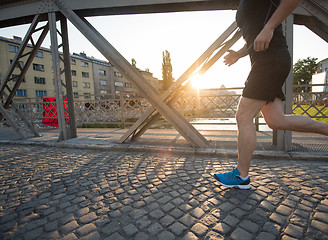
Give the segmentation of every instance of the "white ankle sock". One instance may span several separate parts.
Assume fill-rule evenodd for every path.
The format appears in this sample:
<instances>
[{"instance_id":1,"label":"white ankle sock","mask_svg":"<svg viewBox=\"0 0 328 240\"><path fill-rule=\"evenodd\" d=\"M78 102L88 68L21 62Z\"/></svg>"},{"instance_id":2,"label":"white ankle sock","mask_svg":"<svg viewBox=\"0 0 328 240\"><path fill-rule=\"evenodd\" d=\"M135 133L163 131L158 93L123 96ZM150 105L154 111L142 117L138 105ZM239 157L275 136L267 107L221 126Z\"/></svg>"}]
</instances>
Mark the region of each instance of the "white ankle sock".
<instances>
[{"instance_id":1,"label":"white ankle sock","mask_svg":"<svg viewBox=\"0 0 328 240\"><path fill-rule=\"evenodd\" d=\"M246 180L249 176L244 177L240 176L239 176L242 180Z\"/></svg>"}]
</instances>

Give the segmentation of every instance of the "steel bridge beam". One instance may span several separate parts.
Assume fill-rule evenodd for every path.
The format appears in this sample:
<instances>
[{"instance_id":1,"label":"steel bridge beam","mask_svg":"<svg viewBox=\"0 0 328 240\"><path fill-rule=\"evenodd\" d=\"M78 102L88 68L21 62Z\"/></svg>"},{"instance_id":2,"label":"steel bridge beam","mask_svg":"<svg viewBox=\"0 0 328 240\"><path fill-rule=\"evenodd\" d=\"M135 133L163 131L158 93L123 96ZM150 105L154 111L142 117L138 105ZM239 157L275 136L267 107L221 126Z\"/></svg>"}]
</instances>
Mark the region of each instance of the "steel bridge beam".
<instances>
[{"instance_id":1,"label":"steel bridge beam","mask_svg":"<svg viewBox=\"0 0 328 240\"><path fill-rule=\"evenodd\" d=\"M88 0L65 0L68 6L79 15L84 17L95 16L129 14L152 13L174 12L185 11L218 10L236 9L240 0L159 0L96 0L92 1ZM49 0L11 0L0 3L0 27L4 27L22 24L31 22L35 14L45 14L56 10ZM43 18L47 21L47 15Z\"/></svg>"},{"instance_id":2,"label":"steel bridge beam","mask_svg":"<svg viewBox=\"0 0 328 240\"><path fill-rule=\"evenodd\" d=\"M182 89L182 84L186 84L192 76L197 73L202 74L206 72L232 45L241 37L241 32L237 31L237 26L236 22L234 22L194 63L184 72L178 80L173 83L171 87L162 94L161 97L165 101L171 106L180 96L180 93ZM157 112L155 108L150 107L126 133L120 138L119 142L123 142L127 141L130 136L132 140L136 140L158 119L161 115ZM212 58L211 57L216 50L220 49ZM226 41L232 34L233 36L230 40ZM187 85L183 86L186 87Z\"/></svg>"},{"instance_id":3,"label":"steel bridge beam","mask_svg":"<svg viewBox=\"0 0 328 240\"><path fill-rule=\"evenodd\" d=\"M137 89L165 118L168 122L172 124L177 131L194 147L208 147L207 141L184 117L173 108L170 108L159 96L159 94L156 89L151 86L143 77L136 68L131 65L94 27L83 18L81 18L70 9L64 1L58 0L53 0L63 15L68 18L71 23L105 56L125 78L129 80Z\"/></svg>"},{"instance_id":4,"label":"steel bridge beam","mask_svg":"<svg viewBox=\"0 0 328 240\"><path fill-rule=\"evenodd\" d=\"M201 147L207 147L207 140L185 120L175 109L170 107L173 101L178 97L178 93L181 89L181 84L190 76L189 72L181 78L179 82L161 96L159 98L157 91L150 86L140 74L88 23L84 17L90 16L111 15L138 13L154 13L167 12L190 11L236 9L240 0L141 0L137 1L133 0L123 0L119 1L109 0L88 1L84 0L11 0L12 1L3 0L0 4L0 27L9 26L32 22L36 14L40 20L49 20L51 27L52 52L54 57L54 71L57 94L57 103L60 117L59 124L61 129L66 129L66 125L64 115L65 109L62 109L61 80L60 76L59 65L57 34L57 28L55 31L56 19L56 13L61 12L90 40L107 59L111 61L118 70L129 80L136 85L137 89L151 102L153 108L148 111L148 116L139 119L137 128L143 125L139 132L136 132L136 128L128 133L133 134L135 138L144 132L158 116L162 115L190 142L192 146ZM287 40L292 34L292 24L303 24L327 41L328 37L328 4L326 0L303 0L300 6L295 10L293 21L287 20ZM276 131L274 141L280 150L289 150L291 145L291 133ZM65 31L65 22L62 21L62 32L66 32L63 37L63 45L67 45L67 48L64 47L64 64L66 69L70 68L67 56L69 55L67 33L67 27ZM291 78L289 77L285 86L287 101L285 108L286 113L290 112L292 88L290 84ZM215 56L203 65L201 71L206 71L223 53L219 51ZM69 110L75 122L74 111L72 106L73 100L72 96L68 96L70 104ZM69 134L74 135L74 131L69 133L64 131L61 135L63 139L67 139ZM70 87L71 85L70 77L66 70L66 77ZM72 95L72 89L68 88L67 93ZM292 46L292 42L289 38L290 47ZM229 45L227 44L221 50Z\"/></svg>"}]
</instances>

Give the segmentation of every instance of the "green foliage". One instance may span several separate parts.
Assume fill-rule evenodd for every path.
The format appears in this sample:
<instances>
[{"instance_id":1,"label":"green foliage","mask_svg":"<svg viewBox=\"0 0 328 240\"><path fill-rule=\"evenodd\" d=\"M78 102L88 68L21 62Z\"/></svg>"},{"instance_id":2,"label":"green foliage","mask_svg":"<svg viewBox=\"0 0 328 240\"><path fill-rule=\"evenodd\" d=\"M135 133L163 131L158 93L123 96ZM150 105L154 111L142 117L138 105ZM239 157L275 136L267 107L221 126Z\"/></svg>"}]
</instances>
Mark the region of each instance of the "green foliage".
<instances>
[{"instance_id":1,"label":"green foliage","mask_svg":"<svg viewBox=\"0 0 328 240\"><path fill-rule=\"evenodd\" d=\"M163 85L164 90L168 89L172 84L173 82L172 70L172 66L171 62L170 53L166 50L165 51L162 55L163 60L162 65L162 69Z\"/></svg>"},{"instance_id":2,"label":"green foliage","mask_svg":"<svg viewBox=\"0 0 328 240\"><path fill-rule=\"evenodd\" d=\"M136 67L136 61L133 57L131 60L131 62L132 66Z\"/></svg>"},{"instance_id":3,"label":"green foliage","mask_svg":"<svg viewBox=\"0 0 328 240\"><path fill-rule=\"evenodd\" d=\"M293 84L296 85L310 84L310 83L312 79L312 75L316 72L317 68L317 58L312 58L308 57L308 58L300 60L299 60L294 64L293 71ZM294 92L306 92L310 91L311 87L299 87L294 90Z\"/></svg>"}]
</instances>

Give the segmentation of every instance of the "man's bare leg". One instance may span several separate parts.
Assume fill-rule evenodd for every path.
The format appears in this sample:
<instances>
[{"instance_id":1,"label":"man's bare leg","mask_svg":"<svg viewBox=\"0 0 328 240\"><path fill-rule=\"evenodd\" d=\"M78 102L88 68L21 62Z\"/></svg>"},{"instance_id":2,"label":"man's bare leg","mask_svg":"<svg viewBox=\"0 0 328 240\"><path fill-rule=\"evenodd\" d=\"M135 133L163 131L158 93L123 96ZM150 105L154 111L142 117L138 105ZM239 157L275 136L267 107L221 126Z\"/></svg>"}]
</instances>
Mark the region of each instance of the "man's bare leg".
<instances>
[{"instance_id":1,"label":"man's bare leg","mask_svg":"<svg viewBox=\"0 0 328 240\"><path fill-rule=\"evenodd\" d=\"M238 107L236 117L238 128L238 162L237 167L242 177L248 176L249 169L253 154L256 144L256 131L255 126L253 120L261 110L266 103L266 101L259 100L241 97Z\"/></svg>"},{"instance_id":2,"label":"man's bare leg","mask_svg":"<svg viewBox=\"0 0 328 240\"><path fill-rule=\"evenodd\" d=\"M316 121L308 117L299 115L285 115L283 111L282 105L282 101L280 99L276 98L274 102L271 102L265 105L262 109L262 113L266 122L270 128L278 130L287 130L303 132L307 132L323 134L328 136L328 124Z\"/></svg>"}]
</instances>

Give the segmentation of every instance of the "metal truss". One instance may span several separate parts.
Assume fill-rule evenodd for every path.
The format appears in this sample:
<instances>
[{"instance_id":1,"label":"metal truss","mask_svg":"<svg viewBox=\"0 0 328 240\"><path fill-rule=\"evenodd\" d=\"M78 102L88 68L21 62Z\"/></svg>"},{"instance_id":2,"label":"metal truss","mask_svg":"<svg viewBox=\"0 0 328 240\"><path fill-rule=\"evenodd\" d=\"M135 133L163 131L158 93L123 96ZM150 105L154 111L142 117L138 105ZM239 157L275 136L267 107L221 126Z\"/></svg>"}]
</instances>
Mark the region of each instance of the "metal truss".
<instances>
[{"instance_id":1,"label":"metal truss","mask_svg":"<svg viewBox=\"0 0 328 240\"><path fill-rule=\"evenodd\" d=\"M33 126L16 106L13 102L15 94L23 80L27 71L31 65L34 58L46 36L50 29L51 41L51 48L53 65L54 79L56 94L56 101L58 121L60 132L59 140L69 139L76 137L76 132L74 106L72 88L70 61L70 57L68 43L67 19L63 17L61 19L61 32L57 30L56 23L56 15L54 12L48 14L49 22L43 26L38 28L37 27L40 21L40 15L35 16L26 35L19 48L7 72L1 85L0 92L3 104L0 108L1 119L3 116L7 120L9 124L21 138L28 138L24 131L28 131L16 123L15 118L11 116L10 109L13 109L24 123L33 134L35 136L39 136L39 135ZM68 103L68 110L65 109L63 105L63 87L66 88L67 99ZM36 43L33 38L33 34L40 32L38 31L42 31ZM20 69L20 74L16 76L11 75L16 68ZM20 59L28 57L23 67L20 62ZM57 35L59 34L62 40L61 44L58 45ZM58 48L63 48L63 58L59 54ZM61 76L64 72L66 84L61 81ZM64 69L60 70L60 61L64 61ZM69 111L66 116L69 116L68 121L65 120L65 111ZM9 82L15 82L12 88L9 87Z\"/></svg>"},{"instance_id":2,"label":"metal truss","mask_svg":"<svg viewBox=\"0 0 328 240\"><path fill-rule=\"evenodd\" d=\"M68 39L68 35L67 22L66 18L62 16L60 22L61 27L61 31L58 30L56 24L56 12L52 12L48 14L51 43L51 50L53 65L54 81L56 92L56 104L57 108L58 124L60 132L59 140L64 140L73 138L77 137L76 131L74 106L73 95L72 83L71 76L70 57ZM66 88L66 94L68 106L68 110L64 106L64 101L63 88ZM59 51L60 48L63 48L63 57L60 56ZM61 60L64 64L64 69L61 70L60 65ZM62 80L62 75L65 74L65 84ZM58 34L62 41L58 45Z\"/></svg>"},{"instance_id":3,"label":"metal truss","mask_svg":"<svg viewBox=\"0 0 328 240\"><path fill-rule=\"evenodd\" d=\"M295 15L295 20L298 24L302 24L304 25L319 36L328 43L328 2L325 0L303 0L300 5L300 8L302 8L306 11L307 15Z\"/></svg>"},{"instance_id":4,"label":"metal truss","mask_svg":"<svg viewBox=\"0 0 328 240\"><path fill-rule=\"evenodd\" d=\"M173 108L170 108L159 95L159 92L147 82L135 67L132 66L91 24L85 19L80 17L72 11L64 1L58 0L53 0L61 12L96 48L120 71L122 75L132 83L135 87L154 107L169 123L173 125L176 130L194 147L208 147L208 142L180 113Z\"/></svg>"},{"instance_id":5,"label":"metal truss","mask_svg":"<svg viewBox=\"0 0 328 240\"><path fill-rule=\"evenodd\" d=\"M237 30L237 25L235 22L203 53L181 76L167 91L162 94L161 98L165 100L170 107L179 97L180 93L183 88L188 86L189 81L192 76L196 74L203 74L242 36L240 30ZM136 140L153 124L160 118L161 114L157 112L155 108L151 107L145 113L120 139L119 142L123 142L127 141L130 136L132 140ZM232 36L232 38L227 41L225 40ZM218 51L213 56L213 54L217 49Z\"/></svg>"},{"instance_id":6,"label":"metal truss","mask_svg":"<svg viewBox=\"0 0 328 240\"><path fill-rule=\"evenodd\" d=\"M67 24L67 19L118 69L124 77L130 81L139 92L152 105L136 123L121 137L120 142L126 142L131 136L131 140L136 140L162 115L193 147L208 147L208 142L172 105L180 96L181 91L190 83L190 78L197 73L204 73L241 37L241 33L237 29L236 23L234 23L202 54L170 88L161 95L158 91L149 84L137 70L86 20L83 16L88 16L112 14L113 8L108 6L109 2L94 1L91 5L104 3L104 8L98 8L97 13L92 9L87 10L85 6L79 1L51 0L43 0L30 2L27 15L20 10L20 21L31 22L31 26L22 43L5 77L0 89L0 94L4 100L4 104L0 108L1 115L8 119L9 124L20 134L19 128L13 119L7 114L9 107L16 108L12 101L16 91L23 79L25 74L47 33L50 29L51 41L51 50L53 58L54 76L56 91L57 110L60 133L59 140L76 137L75 119L69 55ZM295 13L294 18L290 18L285 25L289 45L292 49L292 23L303 24L328 42L328 6L326 0L303 0L299 8ZM288 151L291 146L291 132L275 131L273 141L278 149ZM291 73L284 87L286 95L285 113L291 113L292 93L292 76ZM11 16L1 20L4 25L9 24L8 19L18 19L16 13L18 8L9 8L7 13ZM16 79L13 89L9 87L8 82L15 80L11 76L15 67L21 68L21 73ZM182 7L186 5L182 1L168 1L175 6L176 11L187 10ZM227 8L231 8L236 5L237 1L231 1L225 6L223 2L216 6L211 6L215 9L220 6ZM63 101L63 89L66 88L68 110L65 109ZM41 30L43 31L35 45L32 34ZM23 67L19 65L19 59L28 55L27 61ZM48 20L48 24L38 29L36 27L41 18L44 22ZM32 51L24 54L28 41L32 42ZM56 23L59 16L61 23L61 31L57 30ZM211 9L206 5L214 1L198 1L204 3L204 9ZM146 12L159 12L152 5ZM64 70L60 70L60 61L64 61ZM143 8L136 7L136 12L141 13ZM23 0L18 9L24 9ZM62 43L58 44L58 34L61 38ZM62 80L62 76L65 72L65 84ZM62 47L63 57L58 52ZM134 0L126 3L134 5ZM65 121L67 114L70 118ZM150 4L146 0L143 4ZM33 126L27 122L28 127ZM177 2L182 3L177 7Z\"/></svg>"},{"instance_id":7,"label":"metal truss","mask_svg":"<svg viewBox=\"0 0 328 240\"><path fill-rule=\"evenodd\" d=\"M27 138L23 130L19 127L11 116L9 109L10 107L14 108L22 120L29 129L35 136L39 136L31 123L29 122L15 105L13 102L13 99L19 87L23 80L28 69L32 63L33 60L43 41L46 36L49 29L48 25L38 28L37 27L40 20L40 16L36 15L33 20L28 31L19 48L1 84L0 91L0 95L2 99L3 104L0 109L0 118L5 117L9 124L16 132L21 138ZM33 34L40 32L38 31L42 31L36 43L33 39ZM12 76L13 70L17 68L20 70L20 74L17 76ZM31 42L32 47L32 51L25 51L29 42ZM28 57L23 67L19 60L25 57ZM15 82L12 88L9 87L9 82Z\"/></svg>"}]
</instances>

